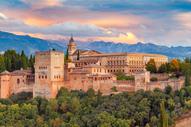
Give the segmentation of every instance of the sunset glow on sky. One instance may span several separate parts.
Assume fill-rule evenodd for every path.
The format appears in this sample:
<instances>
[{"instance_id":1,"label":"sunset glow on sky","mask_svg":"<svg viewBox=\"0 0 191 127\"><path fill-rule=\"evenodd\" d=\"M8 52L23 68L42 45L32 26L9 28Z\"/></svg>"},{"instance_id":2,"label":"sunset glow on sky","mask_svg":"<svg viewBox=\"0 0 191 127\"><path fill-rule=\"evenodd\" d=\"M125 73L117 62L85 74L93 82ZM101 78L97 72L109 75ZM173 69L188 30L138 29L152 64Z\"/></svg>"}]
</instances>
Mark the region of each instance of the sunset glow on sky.
<instances>
[{"instance_id":1,"label":"sunset glow on sky","mask_svg":"<svg viewBox=\"0 0 191 127\"><path fill-rule=\"evenodd\" d=\"M77 40L85 41L90 40L100 40L118 42L133 44L139 42L150 42L165 45L187 45L191 46L191 0L0 0L0 31L6 31L18 34L28 34L32 36L48 39L64 39L73 34Z\"/></svg>"}]
</instances>

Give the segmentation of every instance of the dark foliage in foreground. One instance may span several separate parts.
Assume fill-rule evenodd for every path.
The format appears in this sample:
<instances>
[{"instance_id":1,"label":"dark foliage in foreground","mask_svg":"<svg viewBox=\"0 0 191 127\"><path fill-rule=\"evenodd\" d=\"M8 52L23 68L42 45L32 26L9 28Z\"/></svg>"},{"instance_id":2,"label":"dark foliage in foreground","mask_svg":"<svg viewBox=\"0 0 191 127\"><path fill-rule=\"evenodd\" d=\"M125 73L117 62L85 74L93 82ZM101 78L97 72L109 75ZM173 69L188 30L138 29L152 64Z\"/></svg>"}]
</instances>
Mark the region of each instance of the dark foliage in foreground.
<instances>
[{"instance_id":1,"label":"dark foliage in foreground","mask_svg":"<svg viewBox=\"0 0 191 127\"><path fill-rule=\"evenodd\" d=\"M85 93L81 91L76 91L68 92L66 89L62 88L59 92L56 99L52 99L48 100L38 97L33 99L30 98L30 93L21 93L17 95L13 95L10 99L3 100L2 98L0 101L0 126L34 127L96 127L98 126L103 127L146 127L155 127L165 125L167 123L170 125L174 124L174 120L179 116L184 113L191 108L191 87L189 86L184 88L179 91L173 92L171 87L167 87L164 92L157 89L153 91L143 92L145 91L139 91L135 93L131 94L126 92L120 94L107 96L103 96L98 91L97 95L92 89Z\"/></svg>"}]
</instances>

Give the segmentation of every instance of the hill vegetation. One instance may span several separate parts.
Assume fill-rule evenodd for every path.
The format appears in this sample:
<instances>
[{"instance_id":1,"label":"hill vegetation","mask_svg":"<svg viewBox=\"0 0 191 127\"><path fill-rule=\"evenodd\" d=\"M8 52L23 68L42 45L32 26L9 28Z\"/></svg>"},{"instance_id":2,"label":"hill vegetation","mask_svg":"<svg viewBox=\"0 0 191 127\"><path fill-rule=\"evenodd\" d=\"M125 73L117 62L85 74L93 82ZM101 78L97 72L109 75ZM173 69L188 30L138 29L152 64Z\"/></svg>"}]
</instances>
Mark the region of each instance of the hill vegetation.
<instances>
[{"instance_id":1,"label":"hill vegetation","mask_svg":"<svg viewBox=\"0 0 191 127\"><path fill-rule=\"evenodd\" d=\"M156 64L154 60L155 59L151 59L146 65L146 69L152 73L159 73L163 74L165 73L169 74L171 78L179 78L181 76L185 76L185 80L186 84L189 84L189 80L191 73L191 60L190 58L186 58L186 59L182 61L178 59L173 59L167 63L163 64L158 68L157 69Z\"/></svg>"},{"instance_id":2,"label":"hill vegetation","mask_svg":"<svg viewBox=\"0 0 191 127\"><path fill-rule=\"evenodd\" d=\"M174 124L175 119L187 111L191 109L191 86L186 86L180 90L173 92L171 87L167 87L163 92L157 88L153 91L147 91L145 92L141 90L134 93L128 93L126 92L115 95L103 96L100 92L96 93L90 88L87 92L79 91L73 91L69 92L66 88L61 88L56 98L54 99L47 100L43 98L37 97L33 99L30 93L21 93L13 96L8 99L0 99L0 126L7 126L30 127L96 127L167 127Z\"/></svg>"}]
</instances>

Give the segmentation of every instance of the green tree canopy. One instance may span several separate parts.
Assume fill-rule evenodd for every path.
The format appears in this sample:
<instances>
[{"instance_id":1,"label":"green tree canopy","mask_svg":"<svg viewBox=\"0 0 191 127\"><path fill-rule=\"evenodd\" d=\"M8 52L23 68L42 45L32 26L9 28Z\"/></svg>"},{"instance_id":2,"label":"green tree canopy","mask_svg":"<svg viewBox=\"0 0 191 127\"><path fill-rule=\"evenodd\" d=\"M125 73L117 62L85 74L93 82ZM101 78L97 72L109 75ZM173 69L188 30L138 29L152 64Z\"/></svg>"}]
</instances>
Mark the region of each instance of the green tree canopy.
<instances>
[{"instance_id":1,"label":"green tree canopy","mask_svg":"<svg viewBox=\"0 0 191 127\"><path fill-rule=\"evenodd\" d=\"M150 61L146 64L146 68L148 72L149 71L152 73L156 73L157 71L157 69L156 64L154 59L150 59Z\"/></svg>"}]
</instances>

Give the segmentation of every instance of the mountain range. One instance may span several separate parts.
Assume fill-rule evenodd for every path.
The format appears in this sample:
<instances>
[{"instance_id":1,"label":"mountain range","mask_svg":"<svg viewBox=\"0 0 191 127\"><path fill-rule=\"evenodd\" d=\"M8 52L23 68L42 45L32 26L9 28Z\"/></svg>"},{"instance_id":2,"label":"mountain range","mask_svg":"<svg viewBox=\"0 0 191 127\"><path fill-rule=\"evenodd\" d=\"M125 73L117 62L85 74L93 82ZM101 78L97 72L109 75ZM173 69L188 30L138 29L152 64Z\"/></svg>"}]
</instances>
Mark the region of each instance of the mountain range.
<instances>
[{"instance_id":1,"label":"mountain range","mask_svg":"<svg viewBox=\"0 0 191 127\"><path fill-rule=\"evenodd\" d=\"M4 32L0 31L0 50L1 52L5 51L9 49L13 49L17 51L17 52L21 52L22 50L26 51L24 52L29 55L35 53L33 52L38 51L43 50L41 51L48 50L54 48L60 50L64 49L60 46L58 44L52 43L49 41L37 38L36 38L26 35L25 36L12 34L13 33Z\"/></svg>"},{"instance_id":2,"label":"mountain range","mask_svg":"<svg viewBox=\"0 0 191 127\"><path fill-rule=\"evenodd\" d=\"M166 55L171 58L180 58L191 57L191 47L185 47L181 46L173 47L163 46L150 43L144 43L138 42L140 43L135 44L117 43L100 41L88 42L81 42L77 41L78 48L81 49L96 50L102 52L108 53L109 52L131 52L150 53L154 53ZM25 51L27 55L34 54L36 50L37 51L43 51L53 49L53 48L57 50L66 51L67 47L68 40L60 40L56 41L50 40L45 40L38 38L33 37L26 35L18 35L6 32L0 31L0 51L2 52L9 49L13 49L17 51L17 52L21 52L23 50Z\"/></svg>"}]
</instances>

